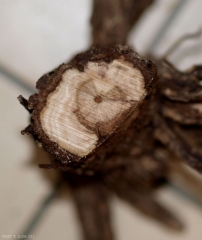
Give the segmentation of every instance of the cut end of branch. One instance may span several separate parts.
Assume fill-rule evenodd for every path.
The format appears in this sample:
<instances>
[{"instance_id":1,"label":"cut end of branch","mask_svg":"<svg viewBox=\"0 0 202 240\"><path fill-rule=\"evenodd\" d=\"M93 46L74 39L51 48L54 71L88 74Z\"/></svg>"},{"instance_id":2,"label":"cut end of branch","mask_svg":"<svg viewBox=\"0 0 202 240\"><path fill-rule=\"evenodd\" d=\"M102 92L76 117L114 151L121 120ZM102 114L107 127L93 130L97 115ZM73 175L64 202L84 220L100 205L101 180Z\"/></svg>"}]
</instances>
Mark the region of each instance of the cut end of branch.
<instances>
[{"instance_id":1,"label":"cut end of branch","mask_svg":"<svg viewBox=\"0 0 202 240\"><path fill-rule=\"evenodd\" d=\"M96 150L96 148L112 134L116 133L119 128L131 115L144 99L147 94L152 82L156 75L156 70L153 63L141 60L137 54L127 47L116 47L104 49L93 49L75 57L70 64L65 64L61 66L53 72L44 76L38 81L37 85L40 94L31 96L29 101L29 105L33 106L32 120L33 120L32 126L42 145L49 153L55 156L63 154L74 156L79 159L87 156Z\"/></svg>"},{"instance_id":2,"label":"cut end of branch","mask_svg":"<svg viewBox=\"0 0 202 240\"><path fill-rule=\"evenodd\" d=\"M76 69L66 70L62 76L62 80L54 91L48 96L46 105L40 115L41 124L45 132L51 140L57 142L61 147L70 152L81 157L86 156L95 149L99 139L98 132L102 135L106 136L113 132L117 126L121 123L135 105L142 99L145 94L144 82L144 78L139 69L133 67L132 64L120 59L109 64L104 62L89 62L85 67L84 72L80 72Z\"/></svg>"}]
</instances>

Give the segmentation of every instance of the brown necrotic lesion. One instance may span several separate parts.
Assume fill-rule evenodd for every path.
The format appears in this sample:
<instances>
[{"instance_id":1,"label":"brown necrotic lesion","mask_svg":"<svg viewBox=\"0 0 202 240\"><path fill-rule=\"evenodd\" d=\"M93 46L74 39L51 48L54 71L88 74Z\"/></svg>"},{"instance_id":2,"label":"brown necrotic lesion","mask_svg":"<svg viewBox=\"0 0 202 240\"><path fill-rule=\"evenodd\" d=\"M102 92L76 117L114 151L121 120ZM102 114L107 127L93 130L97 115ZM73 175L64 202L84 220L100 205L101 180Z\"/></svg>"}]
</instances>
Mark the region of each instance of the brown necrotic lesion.
<instances>
[{"instance_id":1,"label":"brown necrotic lesion","mask_svg":"<svg viewBox=\"0 0 202 240\"><path fill-rule=\"evenodd\" d=\"M78 104L78 109L76 112L79 122L86 126L86 128L90 129L94 132L98 124L101 135L106 135L113 130L115 124L118 124L120 116L128 109L131 107L131 103L127 100L122 91L118 86L113 86L108 84L106 88L106 81L102 81L92 79L92 80L88 81L82 85L79 89L77 98Z\"/></svg>"},{"instance_id":2,"label":"brown necrotic lesion","mask_svg":"<svg viewBox=\"0 0 202 240\"><path fill-rule=\"evenodd\" d=\"M96 103L100 103L104 100L103 99L101 96L97 95L94 99L94 100Z\"/></svg>"},{"instance_id":3,"label":"brown necrotic lesion","mask_svg":"<svg viewBox=\"0 0 202 240\"><path fill-rule=\"evenodd\" d=\"M119 62L117 61L106 67L104 62L98 64L99 70L97 75L94 74L94 72L89 72L93 77L82 84L79 88L77 92L77 100L78 108L76 112L77 117L79 122L92 131L97 132L97 126L99 126L99 133L102 135L107 135L111 133L121 122L134 105L134 102L136 102L131 95L131 89L127 89L125 81L127 82L132 80L125 77L122 72L129 71L129 64L125 63L125 67L123 62ZM135 82L140 79L133 79L133 82ZM91 65L91 67L96 69L96 67ZM90 70L90 67L87 68Z\"/></svg>"}]
</instances>

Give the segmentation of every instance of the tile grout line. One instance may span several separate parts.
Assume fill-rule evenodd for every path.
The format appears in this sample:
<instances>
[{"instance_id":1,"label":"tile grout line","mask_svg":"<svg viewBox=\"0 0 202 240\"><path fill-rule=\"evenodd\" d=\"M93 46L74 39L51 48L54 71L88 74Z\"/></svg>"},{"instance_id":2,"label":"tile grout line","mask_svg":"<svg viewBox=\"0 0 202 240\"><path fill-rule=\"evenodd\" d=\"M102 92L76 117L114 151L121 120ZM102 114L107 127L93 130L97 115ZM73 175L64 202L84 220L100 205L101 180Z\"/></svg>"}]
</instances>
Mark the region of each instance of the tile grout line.
<instances>
[{"instance_id":1,"label":"tile grout line","mask_svg":"<svg viewBox=\"0 0 202 240\"><path fill-rule=\"evenodd\" d=\"M2 74L7 77L10 81L24 90L30 93L34 93L35 91L35 89L28 85L28 83L27 85L23 79L18 77L10 71L5 68L1 65L0 66L0 74Z\"/></svg>"},{"instance_id":2,"label":"tile grout line","mask_svg":"<svg viewBox=\"0 0 202 240\"><path fill-rule=\"evenodd\" d=\"M169 181L167 185L173 192L175 192L182 197L193 203L199 207L202 208L202 201L200 200L195 196L182 188L177 186L177 185L170 181Z\"/></svg>"},{"instance_id":3,"label":"tile grout line","mask_svg":"<svg viewBox=\"0 0 202 240\"><path fill-rule=\"evenodd\" d=\"M40 205L38 209L32 218L31 218L26 227L22 232L23 233L19 235L25 236L25 240L29 238L26 236L32 235L37 226L44 215L47 211L53 201L56 197L60 189L61 189L62 183L60 180L52 189L49 194L45 197L43 201Z\"/></svg>"}]
</instances>

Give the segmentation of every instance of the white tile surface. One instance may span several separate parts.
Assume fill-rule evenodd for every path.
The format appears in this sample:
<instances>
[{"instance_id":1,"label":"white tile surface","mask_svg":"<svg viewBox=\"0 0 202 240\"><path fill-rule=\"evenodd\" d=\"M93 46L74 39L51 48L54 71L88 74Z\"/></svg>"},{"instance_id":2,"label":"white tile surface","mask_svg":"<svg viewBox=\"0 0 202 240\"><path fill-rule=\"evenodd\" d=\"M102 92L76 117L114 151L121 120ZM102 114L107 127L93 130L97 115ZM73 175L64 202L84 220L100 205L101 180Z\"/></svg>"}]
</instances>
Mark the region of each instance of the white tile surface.
<instances>
[{"instance_id":1,"label":"white tile surface","mask_svg":"<svg viewBox=\"0 0 202 240\"><path fill-rule=\"evenodd\" d=\"M51 0L47 2L42 0L31 0L27 1L21 0L1 0L0 17L1 17L0 26L1 31L0 44L0 64L10 69L27 81L30 85L34 86L36 81L40 76L68 59L74 54L86 49L89 44L89 33L90 29L87 23L90 16L90 0L76 0L72 1L62 0L55 1Z\"/></svg>"},{"instance_id":2,"label":"white tile surface","mask_svg":"<svg viewBox=\"0 0 202 240\"><path fill-rule=\"evenodd\" d=\"M0 65L14 74L20 77L33 88L37 79L44 73L49 71L75 54L86 49L89 44L90 28L88 22L90 16L91 0L51 0L47 1L39 0L0 0ZM0 127L1 131L0 144L0 154L1 158L0 179L1 192L0 197L0 235L5 234L18 234L25 226L44 198L50 192L50 186L44 177L43 171L39 170L36 163L32 165L28 163L34 158L39 158L40 162L45 156L38 153L29 137L21 136L20 132L28 123L28 115L16 98L20 93L27 98L29 93L11 82L8 78L0 73ZM161 240L202 240L201 226L202 222L202 209L168 189L164 189L158 194L166 203L179 214L188 227L184 232L180 233L169 232L156 223L146 218L138 213L128 205L115 198L112 201L113 221L118 240L129 240L133 239L144 240L150 239ZM55 201L50 207L47 213L43 218L35 232L35 239L61 239L79 240L80 233L76 220L74 206L70 199L63 198ZM143 52L148 46L165 19L176 4L177 0L158 0L154 6L145 14L145 18L141 21L131 34L130 43L135 46L138 51ZM195 30L202 25L202 0L190 0L179 15L174 21L174 25L168 29L156 51L159 55L165 52L170 45L182 34ZM185 44L185 48L191 47L191 50L187 50L188 56L182 58L181 53L172 56L172 60L179 64L181 68L190 66L194 62L202 62L201 40L198 40L197 45L194 41ZM178 51L185 52L183 47Z\"/></svg>"}]
</instances>

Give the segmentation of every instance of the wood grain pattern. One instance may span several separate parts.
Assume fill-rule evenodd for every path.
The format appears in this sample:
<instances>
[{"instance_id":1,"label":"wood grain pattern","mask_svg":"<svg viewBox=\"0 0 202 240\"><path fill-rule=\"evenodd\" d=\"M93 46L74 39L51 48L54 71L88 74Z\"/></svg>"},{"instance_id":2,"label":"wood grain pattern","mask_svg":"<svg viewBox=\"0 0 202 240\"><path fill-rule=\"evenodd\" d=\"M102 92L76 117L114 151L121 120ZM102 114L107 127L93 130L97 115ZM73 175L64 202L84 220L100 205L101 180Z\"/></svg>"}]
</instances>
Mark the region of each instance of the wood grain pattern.
<instances>
[{"instance_id":1,"label":"wood grain pattern","mask_svg":"<svg viewBox=\"0 0 202 240\"><path fill-rule=\"evenodd\" d=\"M66 71L62 76L62 80L54 92L53 92L48 96L46 105L41 114L41 122L44 130L50 139L56 142L63 148L72 153L82 157L88 155L96 146L98 139L96 132L96 128L103 135L107 135L114 130L119 123L123 121L122 116L131 110L131 107L135 108L136 104L145 96L144 79L140 71L132 66L133 65L122 60L114 60L111 64L103 63L89 63L85 68L84 73L74 69ZM95 98L99 96L101 100L97 102Z\"/></svg>"}]
</instances>

